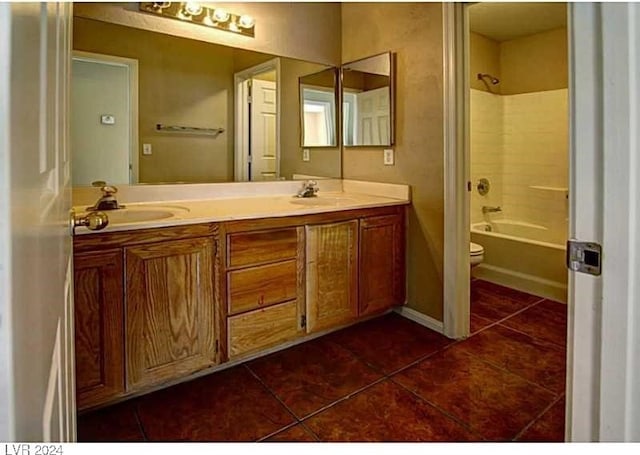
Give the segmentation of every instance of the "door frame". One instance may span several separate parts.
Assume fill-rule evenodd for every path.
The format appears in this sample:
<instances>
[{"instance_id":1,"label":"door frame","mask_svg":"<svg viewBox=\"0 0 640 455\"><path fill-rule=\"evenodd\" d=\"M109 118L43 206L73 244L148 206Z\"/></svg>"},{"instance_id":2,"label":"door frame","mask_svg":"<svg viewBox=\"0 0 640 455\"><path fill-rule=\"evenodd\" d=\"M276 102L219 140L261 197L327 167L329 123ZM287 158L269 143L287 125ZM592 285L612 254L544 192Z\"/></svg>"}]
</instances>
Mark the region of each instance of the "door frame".
<instances>
[{"instance_id":1,"label":"door frame","mask_svg":"<svg viewBox=\"0 0 640 455\"><path fill-rule=\"evenodd\" d=\"M570 139L569 153L570 191L569 209L570 237L603 244L602 275L597 277L575 272L569 273L565 439L572 442L607 441L640 441L640 312L636 309L640 296L640 232L640 204L637 190L640 186L640 159L636 156L640 137L640 58L636 57L640 40L640 4L631 4L568 3ZM468 100L464 95L468 74L456 75L450 67L467 68L468 51L465 47L466 4L445 4L443 8L445 88L444 93L445 119L445 212L444 331L449 337L462 338L468 334L464 319L468 319L469 303L463 297L468 290L468 238L462 231L468 231L468 174L464 162L468 163Z\"/></svg>"},{"instance_id":2,"label":"door frame","mask_svg":"<svg viewBox=\"0 0 640 455\"><path fill-rule=\"evenodd\" d=\"M234 73L234 97L235 101L234 110L235 123L234 132L235 139L234 144L234 181L249 181L248 171L250 142L250 116L248 98L250 94L247 82L255 76L272 70L276 72L276 179L280 178L281 146L280 142L281 136L281 112L282 108L281 101L281 65L280 58L275 58L241 71Z\"/></svg>"},{"instance_id":3,"label":"door frame","mask_svg":"<svg viewBox=\"0 0 640 455\"><path fill-rule=\"evenodd\" d=\"M135 184L139 182L139 84L139 67L137 59L116 56L75 50L72 51L72 61L81 61L106 65L122 67L126 67L129 77L129 100L128 104L130 117L129 134L130 139L129 144L129 184ZM71 90L73 90L73 84L71 81Z\"/></svg>"}]
</instances>

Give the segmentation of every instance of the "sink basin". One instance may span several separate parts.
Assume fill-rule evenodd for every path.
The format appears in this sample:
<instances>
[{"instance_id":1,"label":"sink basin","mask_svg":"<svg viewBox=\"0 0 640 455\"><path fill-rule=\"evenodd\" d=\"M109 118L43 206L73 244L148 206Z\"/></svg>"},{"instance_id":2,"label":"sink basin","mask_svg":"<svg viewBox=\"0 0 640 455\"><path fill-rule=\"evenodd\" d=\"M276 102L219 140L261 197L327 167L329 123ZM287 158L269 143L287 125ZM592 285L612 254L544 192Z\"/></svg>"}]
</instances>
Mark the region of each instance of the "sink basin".
<instances>
[{"instance_id":1,"label":"sink basin","mask_svg":"<svg viewBox=\"0 0 640 455\"><path fill-rule=\"evenodd\" d=\"M311 206L338 206L348 204L356 201L353 199L341 197L326 197L318 196L320 197L298 198L294 198L289 202L296 205Z\"/></svg>"},{"instance_id":2,"label":"sink basin","mask_svg":"<svg viewBox=\"0 0 640 455\"><path fill-rule=\"evenodd\" d=\"M105 212L109 218L109 222L113 224L140 222L159 220L170 218L174 216L174 212L173 211L157 209L123 209L121 210L109 211Z\"/></svg>"},{"instance_id":3,"label":"sink basin","mask_svg":"<svg viewBox=\"0 0 640 455\"><path fill-rule=\"evenodd\" d=\"M157 206L127 206L123 209L110 211L106 211L110 223L116 224L142 222L162 220L171 218L182 212L189 212L188 208L182 206L172 205Z\"/></svg>"}]
</instances>

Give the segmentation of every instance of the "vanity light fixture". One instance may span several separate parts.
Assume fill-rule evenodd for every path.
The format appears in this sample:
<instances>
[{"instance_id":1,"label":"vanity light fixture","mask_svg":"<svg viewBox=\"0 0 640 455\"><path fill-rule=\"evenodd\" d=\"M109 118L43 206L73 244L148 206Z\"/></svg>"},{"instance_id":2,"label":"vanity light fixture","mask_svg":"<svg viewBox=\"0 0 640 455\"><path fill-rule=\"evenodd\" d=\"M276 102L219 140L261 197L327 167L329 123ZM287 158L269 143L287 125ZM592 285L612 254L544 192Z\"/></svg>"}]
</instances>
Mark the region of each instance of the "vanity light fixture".
<instances>
[{"instance_id":1,"label":"vanity light fixture","mask_svg":"<svg viewBox=\"0 0 640 455\"><path fill-rule=\"evenodd\" d=\"M140 5L140 10L146 12L170 18L198 24L218 29L232 32L252 37L255 37L255 20L252 16L244 14L240 15L233 14L221 8L209 7L197 2L142 2Z\"/></svg>"}]
</instances>

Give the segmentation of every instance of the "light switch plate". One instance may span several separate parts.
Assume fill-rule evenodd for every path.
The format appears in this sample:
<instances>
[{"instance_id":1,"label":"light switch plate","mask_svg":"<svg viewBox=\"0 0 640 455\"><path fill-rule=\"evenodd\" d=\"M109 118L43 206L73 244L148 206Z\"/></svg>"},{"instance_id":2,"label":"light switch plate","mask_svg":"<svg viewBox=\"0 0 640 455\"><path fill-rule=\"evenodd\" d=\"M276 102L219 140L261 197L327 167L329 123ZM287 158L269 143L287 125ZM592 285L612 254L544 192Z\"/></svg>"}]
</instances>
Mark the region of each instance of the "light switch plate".
<instances>
[{"instance_id":1,"label":"light switch plate","mask_svg":"<svg viewBox=\"0 0 640 455\"><path fill-rule=\"evenodd\" d=\"M394 150L392 149L384 149L384 165L394 165Z\"/></svg>"},{"instance_id":2,"label":"light switch plate","mask_svg":"<svg viewBox=\"0 0 640 455\"><path fill-rule=\"evenodd\" d=\"M115 123L115 116L107 114L105 115L101 115L100 120L102 125L114 125Z\"/></svg>"},{"instance_id":3,"label":"light switch plate","mask_svg":"<svg viewBox=\"0 0 640 455\"><path fill-rule=\"evenodd\" d=\"M302 160L307 162L310 161L310 154L309 149L303 149L303 156Z\"/></svg>"},{"instance_id":4,"label":"light switch plate","mask_svg":"<svg viewBox=\"0 0 640 455\"><path fill-rule=\"evenodd\" d=\"M147 143L143 144L143 155L152 155L152 145Z\"/></svg>"}]
</instances>

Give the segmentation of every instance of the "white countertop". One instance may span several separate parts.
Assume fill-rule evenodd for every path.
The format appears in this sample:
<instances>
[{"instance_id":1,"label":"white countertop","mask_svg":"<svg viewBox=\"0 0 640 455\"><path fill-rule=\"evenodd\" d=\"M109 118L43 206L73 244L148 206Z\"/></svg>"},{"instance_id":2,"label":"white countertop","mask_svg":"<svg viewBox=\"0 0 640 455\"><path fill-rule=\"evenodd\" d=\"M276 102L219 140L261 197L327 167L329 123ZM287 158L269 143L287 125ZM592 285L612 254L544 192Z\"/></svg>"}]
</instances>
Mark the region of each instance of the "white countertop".
<instances>
[{"instance_id":1,"label":"white countertop","mask_svg":"<svg viewBox=\"0 0 640 455\"><path fill-rule=\"evenodd\" d=\"M410 204L408 187L403 191L389 191L394 197L382 196L380 189L389 184L375 184L363 181L362 184L342 185L350 191L321 191L317 198L296 198L290 194L246 195L235 197L231 196L208 199L143 202L128 203L126 199L122 200L118 198L120 203L125 205L124 210L104 211L110 219L109 225L101 231L91 231L84 227L76 227L76 235L106 232L112 232L202 223L263 218L295 216L367 208ZM73 207L77 214L84 213L88 205L84 204ZM156 214L161 218L155 219Z\"/></svg>"}]
</instances>

